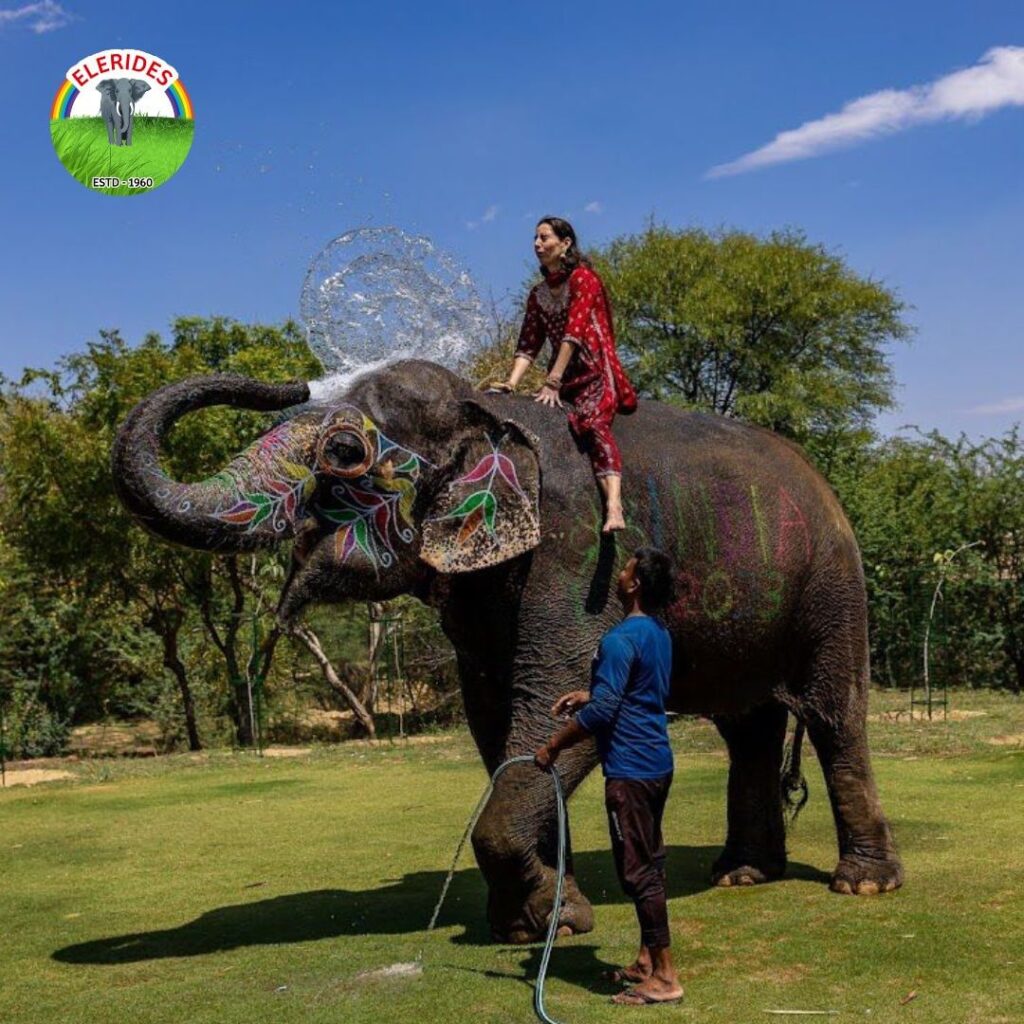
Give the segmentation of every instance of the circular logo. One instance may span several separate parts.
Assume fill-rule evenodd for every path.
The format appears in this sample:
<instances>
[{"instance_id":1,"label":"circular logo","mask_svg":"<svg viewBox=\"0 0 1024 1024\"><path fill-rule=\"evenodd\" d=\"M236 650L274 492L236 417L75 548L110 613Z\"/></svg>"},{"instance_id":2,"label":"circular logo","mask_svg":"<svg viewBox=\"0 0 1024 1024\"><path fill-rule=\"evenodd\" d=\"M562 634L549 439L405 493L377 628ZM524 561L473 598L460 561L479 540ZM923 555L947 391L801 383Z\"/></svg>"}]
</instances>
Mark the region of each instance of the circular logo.
<instances>
[{"instance_id":1,"label":"circular logo","mask_svg":"<svg viewBox=\"0 0 1024 1024\"><path fill-rule=\"evenodd\" d=\"M175 68L162 59L144 51L131 49L111 49L92 54L69 68L53 102L50 115L51 138L58 157L71 175L91 190L112 195L131 195L148 192L169 180L183 164L192 144L194 125L192 101Z\"/></svg>"}]
</instances>

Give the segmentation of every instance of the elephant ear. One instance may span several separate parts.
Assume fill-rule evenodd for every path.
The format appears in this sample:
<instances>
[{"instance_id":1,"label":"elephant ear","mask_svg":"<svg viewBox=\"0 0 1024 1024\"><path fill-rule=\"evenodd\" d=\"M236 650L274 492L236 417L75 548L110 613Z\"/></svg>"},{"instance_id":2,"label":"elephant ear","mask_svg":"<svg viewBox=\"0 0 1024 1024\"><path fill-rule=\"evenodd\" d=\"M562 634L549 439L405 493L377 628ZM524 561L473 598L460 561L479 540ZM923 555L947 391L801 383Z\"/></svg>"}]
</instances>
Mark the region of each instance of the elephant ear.
<instances>
[{"instance_id":1,"label":"elephant ear","mask_svg":"<svg viewBox=\"0 0 1024 1024\"><path fill-rule=\"evenodd\" d=\"M456 444L453 462L448 468L452 478L441 487L423 520L420 558L442 573L470 572L503 562L536 547L540 541L539 499L540 495L539 442L534 434L511 419L501 419L476 400L466 400L460 403L468 430Z\"/></svg>"},{"instance_id":2,"label":"elephant ear","mask_svg":"<svg viewBox=\"0 0 1024 1024\"><path fill-rule=\"evenodd\" d=\"M109 78L98 83L95 88L99 91L104 94L110 99L114 99L114 82Z\"/></svg>"},{"instance_id":3,"label":"elephant ear","mask_svg":"<svg viewBox=\"0 0 1024 1024\"><path fill-rule=\"evenodd\" d=\"M131 96L133 101L138 101L151 88L149 84L142 80L131 80Z\"/></svg>"}]
</instances>

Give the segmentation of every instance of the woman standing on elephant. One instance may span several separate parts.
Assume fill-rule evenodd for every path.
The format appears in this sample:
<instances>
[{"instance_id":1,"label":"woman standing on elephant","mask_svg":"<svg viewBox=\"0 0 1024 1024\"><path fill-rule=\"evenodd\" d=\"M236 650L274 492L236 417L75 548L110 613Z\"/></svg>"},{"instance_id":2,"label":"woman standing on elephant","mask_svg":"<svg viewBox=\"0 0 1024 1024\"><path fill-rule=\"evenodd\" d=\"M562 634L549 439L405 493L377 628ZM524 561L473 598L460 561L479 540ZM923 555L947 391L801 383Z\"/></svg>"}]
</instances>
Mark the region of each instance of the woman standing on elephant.
<instances>
[{"instance_id":1,"label":"woman standing on elephant","mask_svg":"<svg viewBox=\"0 0 1024 1024\"><path fill-rule=\"evenodd\" d=\"M573 226L559 217L543 217L536 226L534 248L543 278L530 292L515 355L514 366L508 380L492 387L513 392L547 339L553 348L547 379L535 399L552 407L563 407L562 399L571 403L567 411L570 428L586 448L605 501L604 533L625 528L621 502L621 455L610 428L616 412L633 413L637 404L636 394L617 357L610 304L602 282L586 258L579 251Z\"/></svg>"}]
</instances>

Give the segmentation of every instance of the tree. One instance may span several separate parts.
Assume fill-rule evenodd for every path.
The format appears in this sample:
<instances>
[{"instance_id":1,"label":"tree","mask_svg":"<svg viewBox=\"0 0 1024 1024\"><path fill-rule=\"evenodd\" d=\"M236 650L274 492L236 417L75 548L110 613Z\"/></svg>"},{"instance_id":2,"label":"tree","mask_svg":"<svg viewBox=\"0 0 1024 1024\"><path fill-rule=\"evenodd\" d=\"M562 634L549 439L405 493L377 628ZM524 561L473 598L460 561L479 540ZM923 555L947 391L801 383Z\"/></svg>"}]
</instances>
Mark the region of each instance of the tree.
<instances>
[{"instance_id":1,"label":"tree","mask_svg":"<svg viewBox=\"0 0 1024 1024\"><path fill-rule=\"evenodd\" d=\"M139 530L115 497L108 456L116 428L136 402L159 386L195 374L232 371L266 379L311 378L321 371L297 325L290 321L280 328L193 317L176 319L170 344L149 333L138 348L130 349L115 331L105 331L83 351L63 360L56 371L27 370L19 387L7 396L0 440L5 455L0 500L0 517L9 540L27 565L61 591L77 588L92 600L143 610L143 622L161 641L163 663L179 687L189 744L195 750L200 744L188 670L180 647L183 628L197 616L210 642L222 658L230 681L228 706L240 744L253 742L249 696L254 675L265 677L270 652L254 639L260 633L270 642L277 638L271 627L260 630L256 618L272 615L273 607L241 586L241 569L237 561L222 562L207 554L170 547ZM213 473L267 425L267 417L244 410L218 408L200 412L178 423L167 443L166 461L172 474L185 480ZM281 560L281 551L260 557Z\"/></svg>"},{"instance_id":2,"label":"tree","mask_svg":"<svg viewBox=\"0 0 1024 1024\"><path fill-rule=\"evenodd\" d=\"M622 236L591 255L612 299L618 345L634 384L644 396L748 419L801 441L868 428L875 413L893 406L893 378L884 344L906 339L912 331L902 318L906 306L880 283L859 277L837 256L795 231L774 232L764 239L738 231L673 230L651 223L642 234Z\"/></svg>"},{"instance_id":3,"label":"tree","mask_svg":"<svg viewBox=\"0 0 1024 1024\"><path fill-rule=\"evenodd\" d=\"M1024 689L1024 452L1018 424L1001 437L973 442L963 435L953 442L936 433L928 434L928 443L949 467L954 491L958 498L957 518L951 523L961 542L980 542L980 547L969 553L975 569L971 576L974 601L992 648L1000 652L1004 661L1000 675L1014 692L1019 693Z\"/></svg>"},{"instance_id":4,"label":"tree","mask_svg":"<svg viewBox=\"0 0 1024 1024\"><path fill-rule=\"evenodd\" d=\"M949 678L976 686L1007 686L1018 693L1024 683L1024 454L1017 426L1001 437L974 442L963 436L954 442L935 432L915 437L895 437L866 448L844 462L830 478L855 528L863 558L872 620L872 661L881 678L894 686L920 677L920 654L929 601L941 571L945 572L940 619L945 622L942 661ZM948 556L963 546L954 564Z\"/></svg>"}]
</instances>

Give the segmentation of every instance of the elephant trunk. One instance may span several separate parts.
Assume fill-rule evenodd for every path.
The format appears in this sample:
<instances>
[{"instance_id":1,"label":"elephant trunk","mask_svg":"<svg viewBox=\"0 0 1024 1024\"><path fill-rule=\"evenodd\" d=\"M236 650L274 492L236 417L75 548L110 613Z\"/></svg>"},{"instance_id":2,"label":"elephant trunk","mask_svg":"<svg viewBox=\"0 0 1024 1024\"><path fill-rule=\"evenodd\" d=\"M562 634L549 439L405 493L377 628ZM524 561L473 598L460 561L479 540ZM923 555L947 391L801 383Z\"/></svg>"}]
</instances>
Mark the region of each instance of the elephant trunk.
<instances>
[{"instance_id":1,"label":"elephant trunk","mask_svg":"<svg viewBox=\"0 0 1024 1024\"><path fill-rule=\"evenodd\" d=\"M313 473L304 466L304 454L294 450L287 435L287 421L263 437L212 478L195 483L181 483L169 478L160 465L160 444L173 424L187 412L214 405L227 405L257 411L281 410L304 402L310 397L306 383L266 384L246 377L225 374L194 378L159 389L136 406L119 429L113 445L111 460L116 491L123 504L149 532L173 542L201 550L240 552L264 547L291 535Z\"/></svg>"},{"instance_id":2,"label":"elephant trunk","mask_svg":"<svg viewBox=\"0 0 1024 1024\"><path fill-rule=\"evenodd\" d=\"M118 138L120 142L125 142L128 138L131 126L132 108L131 102L120 98L115 105Z\"/></svg>"}]
</instances>

